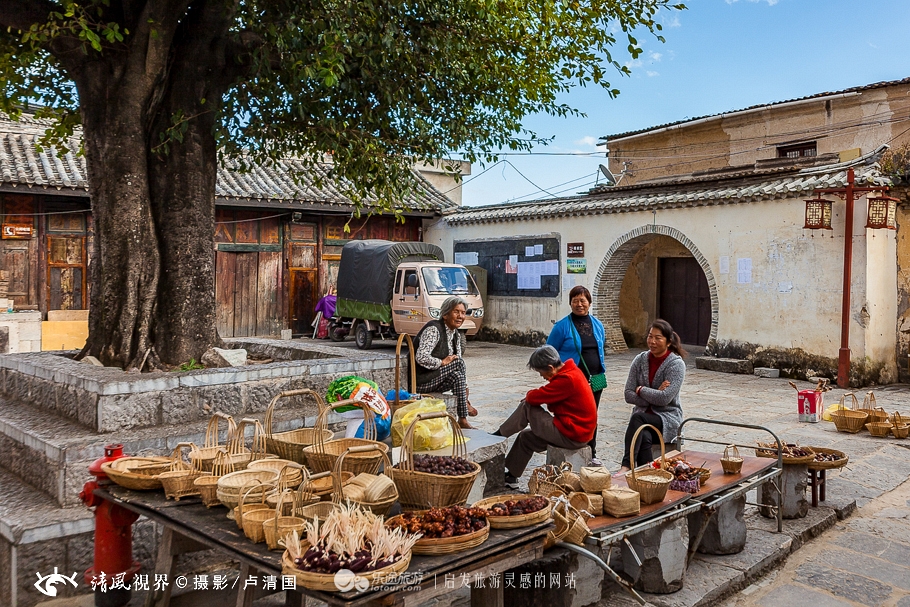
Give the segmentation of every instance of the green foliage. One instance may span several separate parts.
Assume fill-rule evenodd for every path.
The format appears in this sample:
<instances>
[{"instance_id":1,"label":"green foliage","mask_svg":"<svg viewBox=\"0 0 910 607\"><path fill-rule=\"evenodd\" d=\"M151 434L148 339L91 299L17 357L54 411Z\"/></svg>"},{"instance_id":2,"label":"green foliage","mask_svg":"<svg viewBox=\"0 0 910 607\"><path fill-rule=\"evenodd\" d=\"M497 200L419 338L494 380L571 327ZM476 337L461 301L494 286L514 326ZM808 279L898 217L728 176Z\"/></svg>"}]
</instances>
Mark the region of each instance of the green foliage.
<instances>
[{"instance_id":1,"label":"green foliage","mask_svg":"<svg viewBox=\"0 0 910 607\"><path fill-rule=\"evenodd\" d=\"M662 42L657 14L686 8L669 0L315 0L306 3L295 0L210 0L193 3L184 19L143 19L156 3L115 0L57 0L48 16L24 26L0 15L0 110L15 116L28 104L42 105L41 116L58 119L47 141L63 141L79 123L79 100L74 83L81 74L66 73L64 53L81 53L89 57L152 52L158 45L171 44L178 27L193 28L192 12L220 7L233 11L222 40L244 50L223 58L200 56L198 61L211 63L213 78L229 69L236 73L222 98L196 100L218 116L216 138L224 160L266 162L293 155L312 165L332 154L334 178L355 198L400 214L400 201L413 184L412 163L459 155L470 161L496 162L498 149L526 150L546 139L522 127L522 119L533 112L565 117L583 115L560 98L575 86L598 86L611 98L619 93L607 73L630 74L624 59L641 56L640 33L650 34ZM187 107L166 116L167 129L149 135L149 149L164 155L183 141L187 123L198 115L198 108Z\"/></svg>"},{"instance_id":2,"label":"green foliage","mask_svg":"<svg viewBox=\"0 0 910 607\"><path fill-rule=\"evenodd\" d=\"M197 370L206 368L202 364L197 362L193 357L188 362L181 364L177 370L181 372Z\"/></svg>"}]
</instances>

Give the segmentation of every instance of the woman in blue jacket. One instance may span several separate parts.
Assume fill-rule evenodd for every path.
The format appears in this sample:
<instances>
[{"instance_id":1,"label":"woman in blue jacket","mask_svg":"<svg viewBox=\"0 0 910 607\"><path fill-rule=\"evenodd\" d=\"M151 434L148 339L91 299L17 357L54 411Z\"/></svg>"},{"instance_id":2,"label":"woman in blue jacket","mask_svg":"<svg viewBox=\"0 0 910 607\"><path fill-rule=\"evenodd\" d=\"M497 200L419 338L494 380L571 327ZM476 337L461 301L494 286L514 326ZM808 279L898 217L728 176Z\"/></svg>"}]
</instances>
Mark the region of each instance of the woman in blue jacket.
<instances>
[{"instance_id":1,"label":"woman in blue jacket","mask_svg":"<svg viewBox=\"0 0 910 607\"><path fill-rule=\"evenodd\" d=\"M589 380L592 375L605 373L604 352L605 331L601 322L589 313L592 300L590 291L585 286L577 285L569 291L569 302L572 312L555 324L548 337L547 344L556 348L562 361L573 360ZM596 457L596 426L594 436L588 444L591 448L593 465L599 465L600 461ZM602 390L593 392L595 403L598 407Z\"/></svg>"}]
</instances>

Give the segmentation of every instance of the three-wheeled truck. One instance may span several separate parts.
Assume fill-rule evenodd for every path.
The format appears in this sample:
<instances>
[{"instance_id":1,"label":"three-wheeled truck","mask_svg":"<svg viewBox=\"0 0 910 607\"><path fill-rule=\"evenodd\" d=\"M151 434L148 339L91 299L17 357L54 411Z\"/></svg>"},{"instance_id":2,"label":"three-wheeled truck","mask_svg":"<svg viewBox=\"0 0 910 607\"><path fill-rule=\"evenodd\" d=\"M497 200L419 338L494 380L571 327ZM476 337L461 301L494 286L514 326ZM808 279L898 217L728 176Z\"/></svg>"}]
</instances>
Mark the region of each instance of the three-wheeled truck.
<instances>
[{"instance_id":1,"label":"three-wheeled truck","mask_svg":"<svg viewBox=\"0 0 910 607\"><path fill-rule=\"evenodd\" d=\"M480 293L469 271L462 265L445 263L443 251L436 245L420 242L394 242L382 240L354 240L343 246L338 276L336 312L329 329L330 339L341 342L348 334L353 334L358 348L368 350L374 338L393 339L399 334L406 333L414 337L429 320L440 318L440 308L445 299L453 295L463 298L468 304L467 317L461 329L473 336L480 328L484 312Z\"/></svg>"}]
</instances>

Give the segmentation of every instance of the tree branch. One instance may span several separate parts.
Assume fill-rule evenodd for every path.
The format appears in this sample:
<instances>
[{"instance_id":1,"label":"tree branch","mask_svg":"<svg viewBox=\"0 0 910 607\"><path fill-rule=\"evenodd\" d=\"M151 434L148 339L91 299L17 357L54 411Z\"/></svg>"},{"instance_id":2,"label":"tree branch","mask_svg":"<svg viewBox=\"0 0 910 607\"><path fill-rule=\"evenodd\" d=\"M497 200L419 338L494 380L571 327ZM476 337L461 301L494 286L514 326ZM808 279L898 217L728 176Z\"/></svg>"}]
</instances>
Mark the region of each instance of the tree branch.
<instances>
[{"instance_id":1,"label":"tree branch","mask_svg":"<svg viewBox=\"0 0 910 607\"><path fill-rule=\"evenodd\" d=\"M63 12L63 8L60 4L47 0L4 0L0 5L0 26L24 31L28 31L34 23L47 23L52 12Z\"/></svg>"}]
</instances>

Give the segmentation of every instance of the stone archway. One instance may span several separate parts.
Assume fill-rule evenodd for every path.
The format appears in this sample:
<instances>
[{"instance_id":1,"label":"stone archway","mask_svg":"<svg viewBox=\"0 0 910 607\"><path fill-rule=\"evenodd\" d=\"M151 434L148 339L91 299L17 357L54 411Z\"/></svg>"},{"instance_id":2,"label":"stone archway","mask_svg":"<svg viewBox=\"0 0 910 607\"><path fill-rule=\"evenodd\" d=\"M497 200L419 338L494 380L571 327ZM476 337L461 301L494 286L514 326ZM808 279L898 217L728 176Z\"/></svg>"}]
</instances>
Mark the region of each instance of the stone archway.
<instances>
[{"instance_id":1,"label":"stone archway","mask_svg":"<svg viewBox=\"0 0 910 607\"><path fill-rule=\"evenodd\" d=\"M605 329L605 346L613 352L620 352L628 350L622 333L620 319L620 292L630 263L641 248L659 236L667 236L677 241L690 251L704 272L709 288L711 304L711 323L708 343L709 347L716 341L719 309L716 282L709 263L691 240L678 230L667 225L643 225L623 235L616 240L607 251L595 277L594 286L594 314L603 322Z\"/></svg>"}]
</instances>

